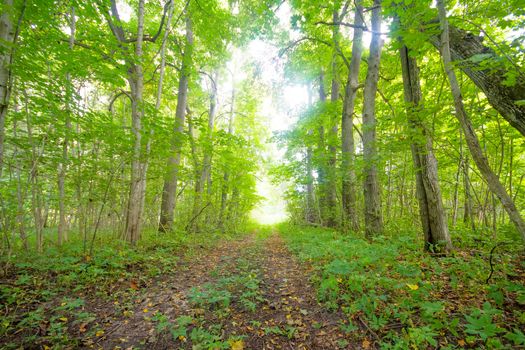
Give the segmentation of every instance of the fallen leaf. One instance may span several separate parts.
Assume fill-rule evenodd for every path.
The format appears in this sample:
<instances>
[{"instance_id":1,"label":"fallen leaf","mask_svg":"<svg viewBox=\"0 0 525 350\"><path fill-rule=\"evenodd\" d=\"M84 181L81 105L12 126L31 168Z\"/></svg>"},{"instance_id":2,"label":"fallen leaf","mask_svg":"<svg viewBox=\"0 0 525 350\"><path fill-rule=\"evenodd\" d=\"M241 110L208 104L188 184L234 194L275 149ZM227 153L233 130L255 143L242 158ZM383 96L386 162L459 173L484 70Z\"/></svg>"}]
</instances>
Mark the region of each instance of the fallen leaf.
<instances>
[{"instance_id":1,"label":"fallen leaf","mask_svg":"<svg viewBox=\"0 0 525 350\"><path fill-rule=\"evenodd\" d=\"M465 340L461 339L459 341L458 339L458 344L459 346L464 347L466 344Z\"/></svg>"},{"instance_id":2,"label":"fallen leaf","mask_svg":"<svg viewBox=\"0 0 525 350\"><path fill-rule=\"evenodd\" d=\"M412 284L407 284L409 283L405 284L409 287L409 289L413 290L417 290L419 287L418 285Z\"/></svg>"},{"instance_id":3,"label":"fallen leaf","mask_svg":"<svg viewBox=\"0 0 525 350\"><path fill-rule=\"evenodd\" d=\"M369 340L368 339L364 339L362 343L362 348L365 349L369 349L371 344Z\"/></svg>"},{"instance_id":4,"label":"fallen leaf","mask_svg":"<svg viewBox=\"0 0 525 350\"><path fill-rule=\"evenodd\" d=\"M100 330L96 332L95 335L97 337L99 337L103 335L104 334L104 330Z\"/></svg>"},{"instance_id":5,"label":"fallen leaf","mask_svg":"<svg viewBox=\"0 0 525 350\"><path fill-rule=\"evenodd\" d=\"M243 340L236 340L238 341L231 342L231 350L243 350L244 348L244 344Z\"/></svg>"}]
</instances>

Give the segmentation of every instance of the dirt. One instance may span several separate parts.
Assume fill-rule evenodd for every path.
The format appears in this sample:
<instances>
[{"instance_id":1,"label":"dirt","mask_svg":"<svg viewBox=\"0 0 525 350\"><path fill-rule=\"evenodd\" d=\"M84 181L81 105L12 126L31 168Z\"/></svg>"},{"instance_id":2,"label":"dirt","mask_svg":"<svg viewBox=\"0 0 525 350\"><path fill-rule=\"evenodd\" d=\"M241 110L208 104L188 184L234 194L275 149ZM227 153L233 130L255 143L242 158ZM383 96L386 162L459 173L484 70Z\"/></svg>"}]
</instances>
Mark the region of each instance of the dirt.
<instances>
[{"instance_id":1,"label":"dirt","mask_svg":"<svg viewBox=\"0 0 525 350\"><path fill-rule=\"evenodd\" d=\"M103 330L98 336L85 342L85 348L121 349L205 349L209 346L197 347L187 337L173 338L169 331L159 332L155 315L161 312L171 324L180 316L186 315L198 320L188 326L188 333L195 327L209 329L220 326L220 339L234 349L333 349L360 348L347 339L339 327L345 322L345 316L337 312L329 312L317 302L315 290L310 282L311 273L307 266L301 265L288 250L279 234L275 231L270 237L263 240L257 238L255 234L233 241L227 241L199 256L181 261L173 273L166 275L138 291L131 310L124 312L101 313L107 305L97 310L92 304L89 308L97 313ZM260 295L254 310L246 310L235 298L227 308L221 310L193 305L189 299L192 289L201 286L213 286L222 277L239 273L235 270L240 258L254 268L260 281L258 291ZM226 339L235 339L228 343Z\"/></svg>"}]
</instances>

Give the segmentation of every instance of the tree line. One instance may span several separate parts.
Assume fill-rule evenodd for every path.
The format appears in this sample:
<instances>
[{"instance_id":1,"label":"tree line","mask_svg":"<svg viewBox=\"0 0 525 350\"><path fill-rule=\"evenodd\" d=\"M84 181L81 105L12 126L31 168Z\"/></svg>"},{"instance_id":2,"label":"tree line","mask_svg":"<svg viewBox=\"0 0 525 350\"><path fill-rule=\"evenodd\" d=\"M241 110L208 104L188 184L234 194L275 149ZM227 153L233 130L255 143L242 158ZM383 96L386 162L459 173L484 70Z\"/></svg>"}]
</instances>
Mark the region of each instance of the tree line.
<instances>
[{"instance_id":1,"label":"tree line","mask_svg":"<svg viewBox=\"0 0 525 350\"><path fill-rule=\"evenodd\" d=\"M248 213L258 200L255 185L265 131L262 119L257 112L262 97L254 89L265 90L257 78L257 66L247 59L228 67L233 53L259 35L269 34L275 21L276 1L166 1L162 3L147 1L104 1L4 0L1 5L0 34L2 39L0 57L0 188L2 247L7 252L18 246L42 251L46 245L62 245L73 233L83 238L85 247L101 232L117 232L119 237L133 244L139 242L143 228L165 232L180 230L195 232L203 230L236 230L248 217Z\"/></svg>"},{"instance_id":2,"label":"tree line","mask_svg":"<svg viewBox=\"0 0 525 350\"><path fill-rule=\"evenodd\" d=\"M275 170L277 178L293 178L295 185L287 193L293 220L358 232L362 229L369 238L385 233L385 226L403 227L415 225L422 231L425 249L444 254L453 249L449 229L461 226L487 233L492 240L503 226L525 239L523 212L524 198L522 184L525 85L523 39L523 10L517 1L494 2L446 1L373 0L335 1L323 6L307 1L293 1L292 25L299 37L283 47L282 54L288 57L287 73L290 80L309 86L310 101L292 130L282 133L277 139L287 147L287 160ZM366 48L364 36L370 41Z\"/></svg>"}]
</instances>

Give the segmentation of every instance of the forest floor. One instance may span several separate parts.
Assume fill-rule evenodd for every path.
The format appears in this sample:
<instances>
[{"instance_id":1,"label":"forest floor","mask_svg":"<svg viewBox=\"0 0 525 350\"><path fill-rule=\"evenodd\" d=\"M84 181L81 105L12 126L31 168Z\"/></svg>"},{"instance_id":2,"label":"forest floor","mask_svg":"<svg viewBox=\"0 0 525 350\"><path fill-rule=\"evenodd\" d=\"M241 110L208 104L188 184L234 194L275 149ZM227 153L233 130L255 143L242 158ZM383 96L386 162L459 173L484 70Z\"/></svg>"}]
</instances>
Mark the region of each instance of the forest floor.
<instances>
[{"instance_id":1,"label":"forest floor","mask_svg":"<svg viewBox=\"0 0 525 350\"><path fill-rule=\"evenodd\" d=\"M476 247L474 241L455 241L456 250L449 256L437 258L421 250L419 236L404 233L394 238L382 236L370 241L356 235L342 234L330 229L283 224L277 228L261 227L246 234L229 237L224 234L188 234L159 235L155 232L144 238L137 247L129 247L110 237L99 240L92 256L87 255L80 240L39 255L31 254L17 256L16 264L5 258L0 258L0 349L234 349L424 349L434 348L449 349L473 348L490 349L525 348L525 257L522 251L501 250L494 253L492 240Z\"/></svg>"},{"instance_id":2,"label":"forest floor","mask_svg":"<svg viewBox=\"0 0 525 350\"><path fill-rule=\"evenodd\" d=\"M305 264L300 264L288 250L278 232L272 230L261 234L257 232L230 240L225 240L216 245L200 249L196 253L180 259L170 270L151 278L131 274L106 288L106 296L84 290L75 292L59 293L34 311L19 310L21 319L15 332L0 342L0 348L14 348L23 344L24 348L47 349L61 348L122 349L331 349L351 347L340 328L345 322L341 312L329 312L317 301L315 288L310 284L310 272ZM28 318L34 325L24 324ZM19 278L11 284L18 284Z\"/></svg>"},{"instance_id":3,"label":"forest floor","mask_svg":"<svg viewBox=\"0 0 525 350\"><path fill-rule=\"evenodd\" d=\"M224 242L197 257L182 261L172 274L163 276L134 301L135 307L128 318L117 314L107 315L103 334L92 342L105 349L124 348L170 349L177 348L199 349L218 348L249 349L335 349L349 345L338 327L343 321L343 315L328 312L317 302L315 289L310 285L308 271L300 265L287 249L278 233L274 231L270 236L262 239L253 234L238 240Z\"/></svg>"}]
</instances>

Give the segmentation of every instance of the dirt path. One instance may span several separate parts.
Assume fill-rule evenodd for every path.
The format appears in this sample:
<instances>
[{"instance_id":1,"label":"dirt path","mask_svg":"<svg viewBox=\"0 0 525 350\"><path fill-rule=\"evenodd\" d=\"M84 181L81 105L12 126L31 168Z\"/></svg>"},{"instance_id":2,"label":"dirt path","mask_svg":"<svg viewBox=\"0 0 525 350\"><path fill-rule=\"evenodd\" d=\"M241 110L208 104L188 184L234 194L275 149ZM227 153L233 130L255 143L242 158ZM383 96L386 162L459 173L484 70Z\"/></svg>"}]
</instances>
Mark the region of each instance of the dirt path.
<instances>
[{"instance_id":1,"label":"dirt path","mask_svg":"<svg viewBox=\"0 0 525 350\"><path fill-rule=\"evenodd\" d=\"M353 348L340 329L343 318L342 314L328 312L316 302L316 292L310 284L307 271L300 265L286 248L281 237L274 232L268 239L258 239L255 234L236 241L227 241L203 255L192 260L182 262L174 273L157 281L143 293L138 294L130 310L106 316L103 330L96 339L86 344L86 348L121 349L278 349L326 349Z\"/></svg>"}]
</instances>

